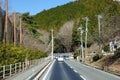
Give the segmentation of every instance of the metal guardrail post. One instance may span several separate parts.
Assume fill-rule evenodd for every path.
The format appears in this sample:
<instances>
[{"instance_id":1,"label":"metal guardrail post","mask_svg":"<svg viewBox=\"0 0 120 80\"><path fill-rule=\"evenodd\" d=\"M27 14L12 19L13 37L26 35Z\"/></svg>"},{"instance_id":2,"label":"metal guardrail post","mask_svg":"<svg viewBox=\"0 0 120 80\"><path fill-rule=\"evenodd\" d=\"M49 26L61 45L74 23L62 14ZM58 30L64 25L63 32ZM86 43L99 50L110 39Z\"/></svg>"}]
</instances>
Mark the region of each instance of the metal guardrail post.
<instances>
[{"instance_id":1,"label":"metal guardrail post","mask_svg":"<svg viewBox=\"0 0 120 80\"><path fill-rule=\"evenodd\" d=\"M29 62L29 66L31 66L31 59Z\"/></svg>"},{"instance_id":2,"label":"metal guardrail post","mask_svg":"<svg viewBox=\"0 0 120 80\"><path fill-rule=\"evenodd\" d=\"M2 66L2 75L3 79L7 78L5 77L8 76L8 73L10 77L14 74L16 74L27 69L31 66L34 66L42 63L43 61L46 65L50 60L42 58L43 59L30 60L31 61L21 62L17 63L8 65L7 66L3 65L5 66Z\"/></svg>"},{"instance_id":3,"label":"metal guardrail post","mask_svg":"<svg viewBox=\"0 0 120 80\"><path fill-rule=\"evenodd\" d=\"M35 60L33 60L33 65L35 65Z\"/></svg>"},{"instance_id":4,"label":"metal guardrail post","mask_svg":"<svg viewBox=\"0 0 120 80\"><path fill-rule=\"evenodd\" d=\"M41 60L40 58L39 61L39 65L41 61Z\"/></svg>"},{"instance_id":5,"label":"metal guardrail post","mask_svg":"<svg viewBox=\"0 0 120 80\"><path fill-rule=\"evenodd\" d=\"M5 77L5 66L3 66L3 80Z\"/></svg>"},{"instance_id":6,"label":"metal guardrail post","mask_svg":"<svg viewBox=\"0 0 120 80\"><path fill-rule=\"evenodd\" d=\"M25 61L25 70L27 70L28 66L28 61Z\"/></svg>"},{"instance_id":7,"label":"metal guardrail post","mask_svg":"<svg viewBox=\"0 0 120 80\"><path fill-rule=\"evenodd\" d=\"M38 65L38 58L36 61L36 65Z\"/></svg>"},{"instance_id":8,"label":"metal guardrail post","mask_svg":"<svg viewBox=\"0 0 120 80\"><path fill-rule=\"evenodd\" d=\"M10 64L10 78L12 74L12 64Z\"/></svg>"},{"instance_id":9,"label":"metal guardrail post","mask_svg":"<svg viewBox=\"0 0 120 80\"><path fill-rule=\"evenodd\" d=\"M21 70L21 61L19 64L19 73Z\"/></svg>"},{"instance_id":10,"label":"metal guardrail post","mask_svg":"<svg viewBox=\"0 0 120 80\"><path fill-rule=\"evenodd\" d=\"M36 64L37 66L37 60L35 60Z\"/></svg>"},{"instance_id":11,"label":"metal guardrail post","mask_svg":"<svg viewBox=\"0 0 120 80\"><path fill-rule=\"evenodd\" d=\"M24 71L24 61L22 64L22 71Z\"/></svg>"},{"instance_id":12,"label":"metal guardrail post","mask_svg":"<svg viewBox=\"0 0 120 80\"><path fill-rule=\"evenodd\" d=\"M26 60L24 63L24 70L26 70Z\"/></svg>"},{"instance_id":13,"label":"metal guardrail post","mask_svg":"<svg viewBox=\"0 0 120 80\"><path fill-rule=\"evenodd\" d=\"M32 65L36 64L35 63L33 59L32 61Z\"/></svg>"},{"instance_id":14,"label":"metal guardrail post","mask_svg":"<svg viewBox=\"0 0 120 80\"><path fill-rule=\"evenodd\" d=\"M16 62L15 65L15 75L17 71L16 72L17 64Z\"/></svg>"},{"instance_id":15,"label":"metal guardrail post","mask_svg":"<svg viewBox=\"0 0 120 80\"><path fill-rule=\"evenodd\" d=\"M29 66L29 61L27 61L27 68L29 68L30 64Z\"/></svg>"},{"instance_id":16,"label":"metal guardrail post","mask_svg":"<svg viewBox=\"0 0 120 80\"><path fill-rule=\"evenodd\" d=\"M33 65L33 60L31 60L31 65Z\"/></svg>"},{"instance_id":17,"label":"metal guardrail post","mask_svg":"<svg viewBox=\"0 0 120 80\"><path fill-rule=\"evenodd\" d=\"M27 70L28 66L28 61L27 61L25 66Z\"/></svg>"},{"instance_id":18,"label":"metal guardrail post","mask_svg":"<svg viewBox=\"0 0 120 80\"><path fill-rule=\"evenodd\" d=\"M35 64L33 59L32 61L32 65L34 65Z\"/></svg>"}]
</instances>

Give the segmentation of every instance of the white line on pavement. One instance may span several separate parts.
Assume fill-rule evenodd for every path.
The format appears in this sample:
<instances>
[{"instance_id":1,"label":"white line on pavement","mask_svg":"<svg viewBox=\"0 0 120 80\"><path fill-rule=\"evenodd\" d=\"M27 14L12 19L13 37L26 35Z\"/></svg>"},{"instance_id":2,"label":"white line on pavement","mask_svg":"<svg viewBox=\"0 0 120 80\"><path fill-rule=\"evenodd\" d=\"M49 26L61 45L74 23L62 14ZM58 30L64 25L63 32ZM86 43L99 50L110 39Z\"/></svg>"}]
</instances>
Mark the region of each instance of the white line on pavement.
<instances>
[{"instance_id":1,"label":"white line on pavement","mask_svg":"<svg viewBox=\"0 0 120 80\"><path fill-rule=\"evenodd\" d=\"M45 67L34 79L34 80L38 80L40 76L41 76L51 63L50 63L46 66Z\"/></svg>"},{"instance_id":2,"label":"white line on pavement","mask_svg":"<svg viewBox=\"0 0 120 80\"><path fill-rule=\"evenodd\" d=\"M69 67L72 69L73 69L71 66Z\"/></svg>"},{"instance_id":3,"label":"white line on pavement","mask_svg":"<svg viewBox=\"0 0 120 80\"><path fill-rule=\"evenodd\" d=\"M49 68L47 72L43 78L42 80L46 80L47 76L52 68L55 61L55 59Z\"/></svg>"},{"instance_id":4,"label":"white line on pavement","mask_svg":"<svg viewBox=\"0 0 120 80\"><path fill-rule=\"evenodd\" d=\"M80 77L84 80L86 80L81 74Z\"/></svg>"},{"instance_id":5,"label":"white line on pavement","mask_svg":"<svg viewBox=\"0 0 120 80\"><path fill-rule=\"evenodd\" d=\"M75 70L74 68L74 72L79 73Z\"/></svg>"}]
</instances>

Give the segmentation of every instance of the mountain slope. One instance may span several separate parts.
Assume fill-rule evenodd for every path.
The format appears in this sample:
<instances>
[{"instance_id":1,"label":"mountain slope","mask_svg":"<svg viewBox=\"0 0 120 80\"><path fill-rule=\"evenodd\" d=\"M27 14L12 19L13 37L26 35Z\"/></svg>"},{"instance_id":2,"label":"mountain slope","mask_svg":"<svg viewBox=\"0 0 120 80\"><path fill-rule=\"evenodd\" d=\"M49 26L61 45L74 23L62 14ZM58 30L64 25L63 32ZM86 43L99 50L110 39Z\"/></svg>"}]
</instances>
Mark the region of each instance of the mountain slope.
<instances>
[{"instance_id":1,"label":"mountain slope","mask_svg":"<svg viewBox=\"0 0 120 80\"><path fill-rule=\"evenodd\" d=\"M53 8L49 10L45 10L40 13L38 13L38 14L34 16L34 19L39 26L39 28L45 29L48 30L52 28L58 29L66 22L70 20L75 20L79 18L81 18L87 16L91 17L96 15L99 14L104 13L109 7L112 8L108 11L112 13L110 14L113 15L116 13L116 9L118 11L119 9L117 5L115 4L118 4L112 1L114 0L101 0L103 1L99 0L80 0L78 1L72 2L62 6L59 6L55 8Z\"/></svg>"},{"instance_id":2,"label":"mountain slope","mask_svg":"<svg viewBox=\"0 0 120 80\"><path fill-rule=\"evenodd\" d=\"M74 21L74 26L72 36L72 44L76 46L80 40L79 39L79 34L77 30L77 28L81 25L79 24L83 24L83 29L85 29L85 21L81 18L88 16L90 20L88 26L88 31L89 29L88 36L88 45L90 45L94 43L95 42L99 42L98 35L98 26L97 15L99 14L103 16L103 18L101 20L101 32L102 38L101 43L105 43L109 41L110 37L111 39L113 35L116 31L118 31L117 27L116 25L116 29L113 33L113 34L111 32L113 31L113 27L114 23L113 24L114 19L113 16L115 16L119 14L120 12L120 7L118 3L117 2L113 2L113 0L78 0L74 2L71 2L67 4L60 6L47 10L45 10L41 12L34 16L29 16L29 18L27 13L27 15L28 19L24 18L25 22L29 25L26 25L33 31L35 31L35 29L41 29L45 30L49 32L52 27L55 31L59 31L63 25L69 21ZM83 36L85 36L84 34ZM107 30L109 31L106 31ZM111 35L108 35L109 34Z\"/></svg>"},{"instance_id":3,"label":"mountain slope","mask_svg":"<svg viewBox=\"0 0 120 80\"><path fill-rule=\"evenodd\" d=\"M28 27L28 25L24 22L22 20L22 30L23 34L22 38L23 40L23 44L22 45L27 48L34 49L32 48L37 49L43 51L45 51L48 44L49 38L49 33L43 30L39 30L35 28ZM23 18L22 14L18 13L15 14L16 16L16 23L17 37L16 35L17 39L17 44L19 44L20 40L19 41L20 36L20 32L19 34L20 30L20 17L22 16ZM12 24L14 24L14 17L14 13L12 13L8 15L10 16L9 17Z\"/></svg>"}]
</instances>

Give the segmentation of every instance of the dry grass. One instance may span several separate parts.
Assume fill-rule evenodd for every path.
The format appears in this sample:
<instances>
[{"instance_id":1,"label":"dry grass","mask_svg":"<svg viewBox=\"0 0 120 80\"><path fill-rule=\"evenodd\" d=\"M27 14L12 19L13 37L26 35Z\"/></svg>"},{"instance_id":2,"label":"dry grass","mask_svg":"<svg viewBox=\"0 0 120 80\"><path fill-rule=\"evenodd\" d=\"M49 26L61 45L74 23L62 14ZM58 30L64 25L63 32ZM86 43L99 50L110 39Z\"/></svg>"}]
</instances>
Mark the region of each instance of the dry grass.
<instances>
[{"instance_id":1,"label":"dry grass","mask_svg":"<svg viewBox=\"0 0 120 80\"><path fill-rule=\"evenodd\" d=\"M120 54L114 54L116 55L112 55L106 56L96 62L92 63L91 65L100 69L111 72L116 74L116 73L120 74Z\"/></svg>"}]
</instances>

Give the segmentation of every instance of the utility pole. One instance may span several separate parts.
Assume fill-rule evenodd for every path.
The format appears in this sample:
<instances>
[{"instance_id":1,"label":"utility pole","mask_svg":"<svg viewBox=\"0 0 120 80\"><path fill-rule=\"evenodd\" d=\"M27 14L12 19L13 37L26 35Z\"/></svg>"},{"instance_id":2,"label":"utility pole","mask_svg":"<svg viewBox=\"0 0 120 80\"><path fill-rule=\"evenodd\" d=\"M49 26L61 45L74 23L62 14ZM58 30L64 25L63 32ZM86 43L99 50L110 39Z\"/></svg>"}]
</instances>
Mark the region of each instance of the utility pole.
<instances>
[{"instance_id":1,"label":"utility pole","mask_svg":"<svg viewBox=\"0 0 120 80\"><path fill-rule=\"evenodd\" d=\"M90 18L86 17L82 19L86 20L86 25L85 34L86 32L85 41L85 49L84 60L86 64L86 55L88 51L87 50L87 40L88 28L88 23L89 19Z\"/></svg>"},{"instance_id":2,"label":"utility pole","mask_svg":"<svg viewBox=\"0 0 120 80\"><path fill-rule=\"evenodd\" d=\"M9 42L8 37L8 0L6 0L6 5L5 3L6 7L6 11L5 22L5 43L8 43Z\"/></svg>"},{"instance_id":3,"label":"utility pole","mask_svg":"<svg viewBox=\"0 0 120 80\"><path fill-rule=\"evenodd\" d=\"M83 47L83 43L82 36L83 32L82 27L82 23L81 25L78 29L80 32L80 37L81 45L80 46L82 54L82 64L84 62L84 58Z\"/></svg>"},{"instance_id":4,"label":"utility pole","mask_svg":"<svg viewBox=\"0 0 120 80\"><path fill-rule=\"evenodd\" d=\"M16 46L16 12L14 12L14 46Z\"/></svg>"},{"instance_id":5,"label":"utility pole","mask_svg":"<svg viewBox=\"0 0 120 80\"><path fill-rule=\"evenodd\" d=\"M101 23L100 25L102 17L101 15L98 15L98 25L99 37L99 51L101 54Z\"/></svg>"},{"instance_id":6,"label":"utility pole","mask_svg":"<svg viewBox=\"0 0 120 80\"><path fill-rule=\"evenodd\" d=\"M52 46L51 57L53 59L54 47L54 41L53 32L54 30L52 28L51 32L52 44Z\"/></svg>"},{"instance_id":7,"label":"utility pole","mask_svg":"<svg viewBox=\"0 0 120 80\"><path fill-rule=\"evenodd\" d=\"M22 36L23 36L22 33L22 21L20 16L20 48L22 45L22 39L23 41Z\"/></svg>"}]
</instances>

